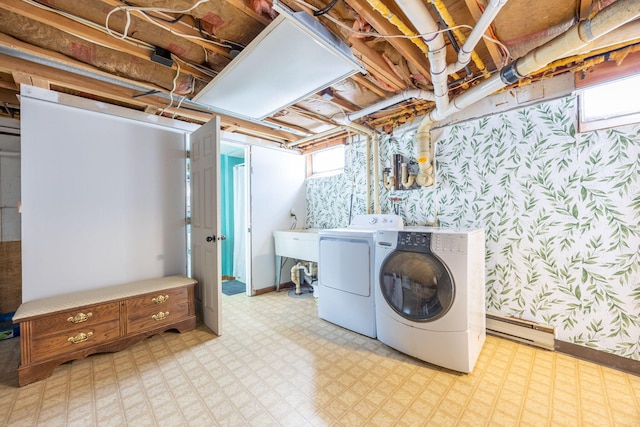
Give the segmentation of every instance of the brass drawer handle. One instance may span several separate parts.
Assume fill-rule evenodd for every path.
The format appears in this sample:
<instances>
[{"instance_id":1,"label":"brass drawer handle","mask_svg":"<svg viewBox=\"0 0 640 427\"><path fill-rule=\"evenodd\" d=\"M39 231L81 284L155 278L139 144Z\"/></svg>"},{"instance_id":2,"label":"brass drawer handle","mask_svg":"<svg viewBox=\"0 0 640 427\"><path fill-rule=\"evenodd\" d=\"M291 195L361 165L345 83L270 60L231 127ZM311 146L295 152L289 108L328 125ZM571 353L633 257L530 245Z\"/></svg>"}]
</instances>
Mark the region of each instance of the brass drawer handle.
<instances>
[{"instance_id":1,"label":"brass drawer handle","mask_svg":"<svg viewBox=\"0 0 640 427\"><path fill-rule=\"evenodd\" d=\"M169 295L159 295L158 297L152 298L152 302L155 304L161 304L165 302L169 299Z\"/></svg>"},{"instance_id":2,"label":"brass drawer handle","mask_svg":"<svg viewBox=\"0 0 640 427\"><path fill-rule=\"evenodd\" d=\"M87 333L80 333L78 334L74 337L70 337L68 338L68 342L70 342L74 344L84 342L88 340L93 334L93 332L89 332Z\"/></svg>"},{"instance_id":3,"label":"brass drawer handle","mask_svg":"<svg viewBox=\"0 0 640 427\"><path fill-rule=\"evenodd\" d=\"M151 316L153 320L158 321L165 319L169 314L169 311L165 312L160 311L160 312Z\"/></svg>"},{"instance_id":4,"label":"brass drawer handle","mask_svg":"<svg viewBox=\"0 0 640 427\"><path fill-rule=\"evenodd\" d=\"M92 316L92 312L88 312L87 314L81 312L76 315L77 316L68 317L67 321L74 324L81 323L86 321Z\"/></svg>"}]
</instances>

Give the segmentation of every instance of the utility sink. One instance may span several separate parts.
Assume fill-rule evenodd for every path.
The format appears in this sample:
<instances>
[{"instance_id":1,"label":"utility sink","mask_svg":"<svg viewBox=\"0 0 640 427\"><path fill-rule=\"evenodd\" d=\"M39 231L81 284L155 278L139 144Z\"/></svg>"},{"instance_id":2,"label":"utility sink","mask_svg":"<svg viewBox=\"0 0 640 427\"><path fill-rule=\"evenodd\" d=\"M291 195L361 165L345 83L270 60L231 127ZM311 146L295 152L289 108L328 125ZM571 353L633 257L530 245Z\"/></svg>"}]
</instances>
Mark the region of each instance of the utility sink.
<instances>
[{"instance_id":1,"label":"utility sink","mask_svg":"<svg viewBox=\"0 0 640 427\"><path fill-rule=\"evenodd\" d=\"M295 229L293 230L279 230L273 232L275 240L275 252L276 256L288 257L301 260L318 262L319 254L319 246L318 233L319 229Z\"/></svg>"}]
</instances>

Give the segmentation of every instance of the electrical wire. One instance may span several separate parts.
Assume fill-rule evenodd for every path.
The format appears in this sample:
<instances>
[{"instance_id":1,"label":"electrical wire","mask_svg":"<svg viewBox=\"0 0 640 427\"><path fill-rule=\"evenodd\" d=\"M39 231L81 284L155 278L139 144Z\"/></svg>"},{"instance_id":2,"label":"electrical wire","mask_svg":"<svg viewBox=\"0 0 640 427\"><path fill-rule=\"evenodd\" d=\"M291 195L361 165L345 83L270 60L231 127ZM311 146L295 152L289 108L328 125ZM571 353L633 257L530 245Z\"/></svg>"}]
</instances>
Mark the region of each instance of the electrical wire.
<instances>
[{"instance_id":1,"label":"electrical wire","mask_svg":"<svg viewBox=\"0 0 640 427\"><path fill-rule=\"evenodd\" d=\"M503 66L504 66L508 63L511 56L508 50L504 44L500 43L496 43L500 49L504 61ZM489 25L487 29L492 38L497 39L496 35L491 25ZM476 3L481 13L484 13L485 9L484 5L477 1L476 2ZM592 3L591 6L593 5Z\"/></svg>"},{"instance_id":2,"label":"electrical wire","mask_svg":"<svg viewBox=\"0 0 640 427\"><path fill-rule=\"evenodd\" d=\"M179 57L172 53L172 57L176 60L178 60L187 65L194 68L212 78L216 77L219 73L214 70L202 66L198 64L192 63L183 59Z\"/></svg>"},{"instance_id":3,"label":"electrical wire","mask_svg":"<svg viewBox=\"0 0 640 427\"><path fill-rule=\"evenodd\" d=\"M337 25L353 34L355 34L383 39L403 38L408 39L414 38L431 37L434 35L444 33L454 29L463 28L473 30L473 27L464 24L428 33L417 34L412 36L406 35L384 35L377 32L368 32L355 30L346 24L330 15L325 15L325 17ZM486 35L481 36L487 40L500 46L507 54L510 57L507 47L500 41ZM298 3L314 11L318 11L319 9L303 0L294 0Z\"/></svg>"},{"instance_id":4,"label":"electrical wire","mask_svg":"<svg viewBox=\"0 0 640 427\"><path fill-rule=\"evenodd\" d=\"M21 0L25 3L59 15L106 34L112 35L107 28L93 22L40 2L35 0ZM117 37L121 40L133 46L151 51L155 51L155 46L151 44L129 37L123 38ZM175 60L177 59L211 77L215 77L218 73L210 69L202 67L198 64L192 63L173 54ZM74 33L67 30L62 30L69 34L96 45L111 49L115 48L114 47L86 37ZM208 63L208 52L206 48L202 46L205 58L205 62Z\"/></svg>"},{"instance_id":5,"label":"electrical wire","mask_svg":"<svg viewBox=\"0 0 640 427\"><path fill-rule=\"evenodd\" d=\"M185 94L181 99L176 107L176 111L174 113L172 117L172 119L175 119L182 104L187 97Z\"/></svg>"},{"instance_id":6,"label":"electrical wire","mask_svg":"<svg viewBox=\"0 0 640 427\"><path fill-rule=\"evenodd\" d=\"M222 43L202 37L193 36L177 32L166 26L156 21L144 12L148 12L183 13L189 12L197 7L201 4L210 1L208 0L198 0L194 5L186 9L179 10L164 8L149 7L117 6L108 13L106 18L105 25L108 33L113 37L124 40L128 37L128 31L131 24L131 11L136 11L141 12L142 16L151 23L177 36L189 39L203 40L216 45L227 48L231 48L234 47L226 43ZM119 11L124 11L126 16L126 21L124 30L122 34L119 33L110 29L109 22L111 15Z\"/></svg>"},{"instance_id":7,"label":"electrical wire","mask_svg":"<svg viewBox=\"0 0 640 427\"><path fill-rule=\"evenodd\" d=\"M141 12L147 15L151 17L151 18L165 22L170 24L174 24L180 21L183 17L188 16L184 13L180 14L179 16L173 19L172 20L163 18L158 16L154 16L145 12Z\"/></svg>"},{"instance_id":8,"label":"electrical wire","mask_svg":"<svg viewBox=\"0 0 640 427\"><path fill-rule=\"evenodd\" d=\"M46 4L33 0L21 0L25 3L59 15L106 34L109 34L105 27L95 23ZM154 46L148 43L142 41L129 39L124 39L122 40L134 46L152 51L154 50ZM106 48L114 49L110 46L77 34L63 28L63 31L78 38Z\"/></svg>"},{"instance_id":9,"label":"electrical wire","mask_svg":"<svg viewBox=\"0 0 640 427\"><path fill-rule=\"evenodd\" d=\"M179 61L175 61L177 68L176 74L173 80L173 85L172 89L169 94L170 100L169 104L163 109L160 111L158 115L162 116L167 109L172 106L174 99L174 93L177 87L177 80L180 74L181 69Z\"/></svg>"},{"instance_id":10,"label":"electrical wire","mask_svg":"<svg viewBox=\"0 0 640 427\"><path fill-rule=\"evenodd\" d=\"M324 15L333 9L337 3L338 0L333 0L332 2L322 9L314 12L313 15L317 17L320 16Z\"/></svg>"}]
</instances>

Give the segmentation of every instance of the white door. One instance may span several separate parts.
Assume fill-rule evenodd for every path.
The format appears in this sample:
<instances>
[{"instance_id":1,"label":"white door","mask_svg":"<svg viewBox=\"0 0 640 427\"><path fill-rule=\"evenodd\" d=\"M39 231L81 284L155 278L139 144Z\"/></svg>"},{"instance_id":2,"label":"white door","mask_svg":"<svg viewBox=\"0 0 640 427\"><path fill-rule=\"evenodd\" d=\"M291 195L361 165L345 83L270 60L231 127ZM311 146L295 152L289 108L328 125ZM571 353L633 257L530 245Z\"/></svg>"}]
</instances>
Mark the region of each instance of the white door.
<instances>
[{"instance_id":1,"label":"white door","mask_svg":"<svg viewBox=\"0 0 640 427\"><path fill-rule=\"evenodd\" d=\"M198 281L195 294L196 306L199 315L207 326L217 335L221 335L221 273L220 264L221 254L219 241L224 238L220 233L220 201L218 192L219 180L219 143L220 139L219 128L220 121L218 116L214 118L190 135L191 147L191 248L192 277Z\"/></svg>"}]
</instances>

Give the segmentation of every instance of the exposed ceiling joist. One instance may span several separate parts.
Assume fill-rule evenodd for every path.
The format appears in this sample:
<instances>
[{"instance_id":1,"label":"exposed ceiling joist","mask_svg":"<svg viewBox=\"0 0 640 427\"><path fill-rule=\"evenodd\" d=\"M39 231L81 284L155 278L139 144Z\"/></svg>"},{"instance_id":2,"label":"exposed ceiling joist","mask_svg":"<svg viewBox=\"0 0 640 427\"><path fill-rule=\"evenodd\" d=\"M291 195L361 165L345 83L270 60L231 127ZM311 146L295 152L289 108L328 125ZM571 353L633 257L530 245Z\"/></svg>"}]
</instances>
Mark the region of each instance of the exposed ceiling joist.
<instances>
[{"instance_id":1,"label":"exposed ceiling joist","mask_svg":"<svg viewBox=\"0 0 640 427\"><path fill-rule=\"evenodd\" d=\"M0 4L0 115L20 115L16 96L21 83L32 84L79 96L197 123L207 122L214 115L211 109L191 101L207 83L230 64L234 56L259 35L275 16L270 0L126 0L3 0ZM282 0L281 3L305 14L324 9L315 20L325 26L352 50L369 72L365 75L356 74L314 94L262 120L247 120L221 115L224 129L285 144L304 139L299 147L304 151L346 141L346 132L326 132L343 124L344 116L360 117L355 123L389 131L400 124L422 117L435 107L432 101L407 97L408 91L417 88L431 94L430 64L426 53L407 38L387 37L410 33L419 27L417 19L431 20L442 27L464 25L455 39L467 36L491 0L438 0L437 12L431 5L435 0L422 0L426 8L415 11L418 16L406 16L394 0ZM614 1L572 0L509 0L492 23L490 34L509 47L514 57L518 57L541 45L578 21L593 17ZM576 70L585 76L600 61L629 72L628 59L640 43L640 20L636 19L565 58L561 58L528 78L526 82ZM450 99L454 100L488 76L479 70L486 64L494 78L502 66L504 51L494 43L484 42L476 46L474 60L468 64L461 81L452 75L447 82ZM150 60L156 47L172 52L173 66ZM454 42L445 35L446 66L456 60L458 54ZM107 16L117 8L110 16L109 25L116 36L124 31L128 15L127 42L104 32ZM271 80L257 66L254 74L244 78ZM364 116L356 113L386 100L381 109L370 108ZM158 50L159 60L169 58L165 52ZM634 0L616 0L625 4L635 5ZM351 27L368 33L354 35ZM301 69L300 73L318 72L313 69Z\"/></svg>"}]
</instances>

